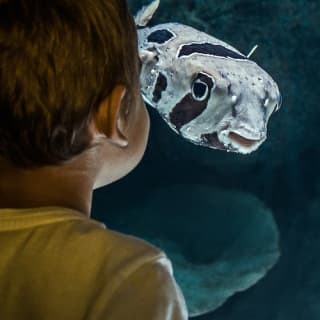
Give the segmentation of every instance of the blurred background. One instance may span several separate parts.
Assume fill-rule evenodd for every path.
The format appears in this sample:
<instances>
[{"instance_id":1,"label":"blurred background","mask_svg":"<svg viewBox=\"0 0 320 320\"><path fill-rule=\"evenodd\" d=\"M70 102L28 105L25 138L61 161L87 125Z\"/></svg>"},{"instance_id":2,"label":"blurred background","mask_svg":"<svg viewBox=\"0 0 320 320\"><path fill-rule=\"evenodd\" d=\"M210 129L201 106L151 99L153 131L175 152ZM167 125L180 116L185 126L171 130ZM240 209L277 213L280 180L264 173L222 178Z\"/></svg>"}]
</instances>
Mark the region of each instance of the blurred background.
<instances>
[{"instance_id":1,"label":"blurred background","mask_svg":"<svg viewBox=\"0 0 320 320\"><path fill-rule=\"evenodd\" d=\"M187 142L177 135L165 124L156 111L150 108L151 128L149 144L144 159L136 170L120 181L95 191L92 212L93 218L104 222L109 228L141 237L162 248L172 260L177 281L184 291L188 305L198 320L225 320L244 319L277 320L320 320L320 150L319 146L320 110L318 105L320 98L320 0L281 0L255 1L245 0L214 1L210 0L163 0L150 25L168 22L177 22L190 25L230 44L246 55L256 43L260 46L252 58L274 78L278 84L283 98L282 108L270 118L268 129L268 139L257 151L249 155L241 155L198 147ZM129 0L132 13L136 13L146 2L139 0Z\"/></svg>"}]
</instances>

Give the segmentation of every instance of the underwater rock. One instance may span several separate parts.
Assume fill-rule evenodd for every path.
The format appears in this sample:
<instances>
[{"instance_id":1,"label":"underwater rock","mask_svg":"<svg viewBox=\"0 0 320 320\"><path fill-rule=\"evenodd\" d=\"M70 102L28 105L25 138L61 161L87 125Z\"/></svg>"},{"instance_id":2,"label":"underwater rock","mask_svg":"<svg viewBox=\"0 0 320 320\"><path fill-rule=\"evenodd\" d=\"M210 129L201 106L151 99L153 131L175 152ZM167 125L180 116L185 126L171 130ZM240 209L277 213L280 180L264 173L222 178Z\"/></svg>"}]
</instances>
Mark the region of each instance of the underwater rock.
<instances>
[{"instance_id":1,"label":"underwater rock","mask_svg":"<svg viewBox=\"0 0 320 320\"><path fill-rule=\"evenodd\" d=\"M153 190L144 200L126 213L126 223L125 232L139 236L154 244L164 250L172 262L175 277L185 296L190 315L194 316L204 314L217 308L236 292L246 290L260 280L277 261L280 255L278 244L279 237L277 228L271 211L264 207L263 203L251 194L235 191L219 190L205 185L177 185Z\"/></svg>"},{"instance_id":2,"label":"underwater rock","mask_svg":"<svg viewBox=\"0 0 320 320\"><path fill-rule=\"evenodd\" d=\"M319 274L320 266L320 236L319 232L320 226L320 191L319 196L309 203L304 209L289 210L280 212L285 216L284 222L280 224L281 242L281 259L265 278L252 288L230 299L220 308L211 314L201 317L201 320L237 320L241 319L278 320L316 320L320 319L320 307L319 302L320 278Z\"/></svg>"}]
</instances>

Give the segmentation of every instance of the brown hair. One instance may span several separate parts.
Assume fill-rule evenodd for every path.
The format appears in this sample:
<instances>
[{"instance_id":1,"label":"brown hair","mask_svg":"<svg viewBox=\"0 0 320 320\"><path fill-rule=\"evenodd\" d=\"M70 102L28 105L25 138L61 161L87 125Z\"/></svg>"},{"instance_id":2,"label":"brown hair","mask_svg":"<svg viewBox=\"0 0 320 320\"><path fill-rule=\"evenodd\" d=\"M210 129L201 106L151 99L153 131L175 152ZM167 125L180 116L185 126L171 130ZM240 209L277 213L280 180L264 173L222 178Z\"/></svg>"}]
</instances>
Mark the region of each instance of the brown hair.
<instances>
[{"instance_id":1,"label":"brown hair","mask_svg":"<svg viewBox=\"0 0 320 320\"><path fill-rule=\"evenodd\" d=\"M69 160L90 146L90 137L87 129L90 120L102 100L108 96L115 85L121 83L127 87L126 99L128 103L138 85L138 64L136 30L132 16L129 12L126 0L0 0L0 156L19 167L30 167L60 163Z\"/></svg>"}]
</instances>

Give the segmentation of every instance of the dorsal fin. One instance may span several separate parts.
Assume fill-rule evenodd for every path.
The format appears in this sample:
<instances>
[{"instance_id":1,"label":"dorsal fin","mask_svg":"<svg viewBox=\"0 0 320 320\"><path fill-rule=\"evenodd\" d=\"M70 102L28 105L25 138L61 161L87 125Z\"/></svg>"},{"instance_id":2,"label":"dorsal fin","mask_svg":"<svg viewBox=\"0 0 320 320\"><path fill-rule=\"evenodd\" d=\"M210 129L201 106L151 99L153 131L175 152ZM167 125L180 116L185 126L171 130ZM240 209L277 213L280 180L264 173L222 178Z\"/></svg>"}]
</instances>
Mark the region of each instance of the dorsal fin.
<instances>
[{"instance_id":1,"label":"dorsal fin","mask_svg":"<svg viewBox=\"0 0 320 320\"><path fill-rule=\"evenodd\" d=\"M145 27L151 19L158 7L160 3L160 0L153 0L149 5L141 7L143 8L139 10L135 17L135 22L138 28L139 27Z\"/></svg>"}]
</instances>

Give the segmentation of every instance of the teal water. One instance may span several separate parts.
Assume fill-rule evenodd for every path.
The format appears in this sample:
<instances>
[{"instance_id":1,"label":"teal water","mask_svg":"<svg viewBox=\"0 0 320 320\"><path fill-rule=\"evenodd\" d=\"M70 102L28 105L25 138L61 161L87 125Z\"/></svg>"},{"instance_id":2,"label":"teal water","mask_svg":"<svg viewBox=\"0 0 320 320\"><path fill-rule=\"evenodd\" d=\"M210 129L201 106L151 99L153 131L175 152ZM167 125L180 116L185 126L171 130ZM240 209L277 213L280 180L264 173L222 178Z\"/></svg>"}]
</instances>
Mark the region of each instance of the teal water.
<instances>
[{"instance_id":1,"label":"teal water","mask_svg":"<svg viewBox=\"0 0 320 320\"><path fill-rule=\"evenodd\" d=\"M236 280L251 281L242 278L244 261L247 269L258 270L265 264L272 269L256 284L232 296L218 308L196 318L206 320L246 319L275 320L320 319L319 298L320 294L320 156L318 130L320 123L319 93L320 73L320 1L283 0L255 1L234 0L226 1L184 1L162 0L158 11L152 21L152 25L165 22L178 22L190 25L231 44L242 52L247 53L256 44L260 45L252 58L278 82L283 99L282 109L269 120L268 139L255 153L245 156L197 147L185 141L170 130L155 111L150 109L151 129L149 144L144 158L138 168L121 181L95 191L93 205L93 217L103 221L111 228L145 238L164 248L169 256L175 258L181 268L186 265L181 256L193 267L176 274L178 281L189 281L188 275L197 272L199 266L219 264L224 286L237 287ZM205 294L209 302L216 299L218 288L209 281L216 274L209 274ZM272 268L268 253L275 254L278 249L281 255ZM134 14L145 2L131 0L130 5ZM258 216L243 216L243 212L261 212L269 214ZM200 285L199 290L194 293L194 299L202 296ZM245 200L237 202L239 191ZM230 207L229 201L238 204ZM234 269L228 268L231 261Z\"/></svg>"}]
</instances>

